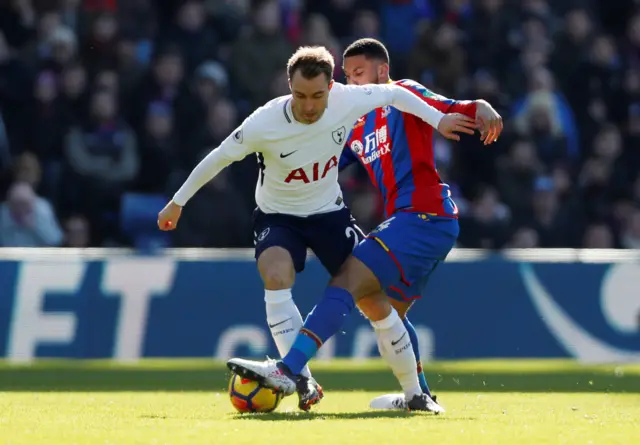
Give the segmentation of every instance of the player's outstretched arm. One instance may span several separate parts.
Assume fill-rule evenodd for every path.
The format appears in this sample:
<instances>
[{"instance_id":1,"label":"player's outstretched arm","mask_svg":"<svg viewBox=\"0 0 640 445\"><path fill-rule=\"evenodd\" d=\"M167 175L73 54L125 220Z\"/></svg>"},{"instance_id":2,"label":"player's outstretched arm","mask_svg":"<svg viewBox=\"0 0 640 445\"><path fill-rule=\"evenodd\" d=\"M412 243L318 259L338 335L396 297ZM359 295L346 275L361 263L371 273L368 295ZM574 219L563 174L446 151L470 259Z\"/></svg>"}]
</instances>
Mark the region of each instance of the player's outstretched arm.
<instances>
[{"instance_id":1,"label":"player's outstretched arm","mask_svg":"<svg viewBox=\"0 0 640 445\"><path fill-rule=\"evenodd\" d=\"M439 131L445 138L458 141L460 140L459 133L474 134L476 127L476 120L461 113L454 113L444 114L436 108L419 98L413 93L402 87L394 85L388 85L393 87L394 102L391 105L403 112L415 115L431 125ZM435 126L424 117L431 116L434 112L443 114Z\"/></svg>"},{"instance_id":2,"label":"player's outstretched arm","mask_svg":"<svg viewBox=\"0 0 640 445\"><path fill-rule=\"evenodd\" d=\"M476 128L480 130L481 136L481 140L487 145L496 141L502 132L503 126L502 118L490 104L484 100L480 99L471 101L467 100L457 100L451 99L436 93L419 83L408 79L397 81L397 85L405 88L430 105L442 112L448 114L452 114L459 113L475 120Z\"/></svg>"},{"instance_id":3,"label":"player's outstretched arm","mask_svg":"<svg viewBox=\"0 0 640 445\"><path fill-rule=\"evenodd\" d=\"M175 229L182 212L182 207L192 198L195 193L218 174L222 170L233 162L243 159L250 153L254 151L248 143L244 141L244 130L242 126L224 140L219 147L213 150L196 166L182 186L175 194L173 198L160 212L158 216L158 226L161 230L166 231Z\"/></svg>"},{"instance_id":4,"label":"player's outstretched arm","mask_svg":"<svg viewBox=\"0 0 640 445\"><path fill-rule=\"evenodd\" d=\"M447 139L459 140L459 133L473 134L476 127L475 120L460 113L446 114L419 98L412 92L398 85L389 84L383 85L349 86L360 99L359 110L363 115L379 107L390 105L403 112L415 115L435 128Z\"/></svg>"}]
</instances>

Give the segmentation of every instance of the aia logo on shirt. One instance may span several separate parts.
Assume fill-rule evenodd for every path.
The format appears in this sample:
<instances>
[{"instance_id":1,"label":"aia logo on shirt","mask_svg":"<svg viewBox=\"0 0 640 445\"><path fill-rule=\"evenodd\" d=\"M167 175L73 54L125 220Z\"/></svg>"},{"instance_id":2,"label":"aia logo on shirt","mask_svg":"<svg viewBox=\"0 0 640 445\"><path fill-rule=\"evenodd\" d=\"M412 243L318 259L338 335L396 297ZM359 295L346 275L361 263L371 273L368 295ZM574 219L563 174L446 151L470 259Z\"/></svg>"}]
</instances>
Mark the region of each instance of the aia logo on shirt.
<instances>
[{"instance_id":1,"label":"aia logo on shirt","mask_svg":"<svg viewBox=\"0 0 640 445\"><path fill-rule=\"evenodd\" d=\"M382 127L364 136L364 143L359 140L352 141L350 145L351 150L358 156L362 158L362 162L366 165L387 154L392 150L388 138L388 129L386 125L383 125Z\"/></svg>"},{"instance_id":2,"label":"aia logo on shirt","mask_svg":"<svg viewBox=\"0 0 640 445\"><path fill-rule=\"evenodd\" d=\"M301 181L306 184L324 179L331 170L338 167L338 160L336 156L332 156L328 161L321 166L322 163L316 162L312 165L311 169L297 168L289 173L284 182L288 184L295 181Z\"/></svg>"}]
</instances>

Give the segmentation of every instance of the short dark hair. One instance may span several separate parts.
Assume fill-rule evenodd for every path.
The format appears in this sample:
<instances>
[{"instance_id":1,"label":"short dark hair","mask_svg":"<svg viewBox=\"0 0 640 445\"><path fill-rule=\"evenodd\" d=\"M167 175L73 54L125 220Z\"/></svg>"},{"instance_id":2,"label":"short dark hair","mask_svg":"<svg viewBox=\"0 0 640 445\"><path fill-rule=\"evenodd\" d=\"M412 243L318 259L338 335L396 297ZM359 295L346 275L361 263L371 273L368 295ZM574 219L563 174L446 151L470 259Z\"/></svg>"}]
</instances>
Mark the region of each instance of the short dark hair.
<instances>
[{"instance_id":1,"label":"short dark hair","mask_svg":"<svg viewBox=\"0 0 640 445\"><path fill-rule=\"evenodd\" d=\"M327 81L331 81L335 65L334 59L330 52L323 46L306 46L300 48L292 55L287 64L287 73L290 80L298 69L302 76L307 79L312 79L321 74L325 74Z\"/></svg>"},{"instance_id":2,"label":"short dark hair","mask_svg":"<svg viewBox=\"0 0 640 445\"><path fill-rule=\"evenodd\" d=\"M343 54L343 59L350 57L362 55L368 58L376 59L388 64L390 60L388 52L384 44L377 40L372 38L362 38L349 45L345 50Z\"/></svg>"}]
</instances>

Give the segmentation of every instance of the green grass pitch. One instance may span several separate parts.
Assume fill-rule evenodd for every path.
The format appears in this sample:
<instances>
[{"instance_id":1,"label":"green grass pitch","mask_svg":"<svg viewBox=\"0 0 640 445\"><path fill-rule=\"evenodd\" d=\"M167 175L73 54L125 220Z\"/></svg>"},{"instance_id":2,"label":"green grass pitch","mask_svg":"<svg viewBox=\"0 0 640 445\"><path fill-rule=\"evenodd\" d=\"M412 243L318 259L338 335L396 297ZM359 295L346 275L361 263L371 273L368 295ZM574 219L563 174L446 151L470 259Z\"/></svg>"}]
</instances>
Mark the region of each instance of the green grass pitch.
<instances>
[{"instance_id":1,"label":"green grass pitch","mask_svg":"<svg viewBox=\"0 0 640 445\"><path fill-rule=\"evenodd\" d=\"M426 367L429 381L448 412L440 416L369 410L368 403L375 395L398 391L392 375L380 361L362 362L336 361L313 364L314 375L326 389L326 398L310 413L301 413L295 410L295 396L284 400L277 412L263 415L238 415L231 406L226 393L228 374L222 364L204 360L149 360L134 364L115 364L108 362L43 361L31 366L0 364L0 445L138 444L177 445L235 445L265 443L276 445L417 444L431 443L447 445L640 444L640 366L584 366L564 361L476 361L435 363Z\"/></svg>"}]
</instances>

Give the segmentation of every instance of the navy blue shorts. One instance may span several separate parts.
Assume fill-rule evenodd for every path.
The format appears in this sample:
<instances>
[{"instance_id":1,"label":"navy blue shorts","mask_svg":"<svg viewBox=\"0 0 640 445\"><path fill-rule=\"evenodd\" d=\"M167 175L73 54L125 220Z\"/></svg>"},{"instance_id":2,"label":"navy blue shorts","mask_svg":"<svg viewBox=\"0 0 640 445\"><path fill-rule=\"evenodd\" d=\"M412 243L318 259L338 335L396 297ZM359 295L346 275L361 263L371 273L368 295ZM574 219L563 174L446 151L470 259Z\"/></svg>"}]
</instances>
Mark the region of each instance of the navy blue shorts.
<instances>
[{"instance_id":1,"label":"navy blue shorts","mask_svg":"<svg viewBox=\"0 0 640 445\"><path fill-rule=\"evenodd\" d=\"M265 250L274 246L282 247L290 253L296 272L300 272L304 270L308 247L312 250L321 263L332 276L336 275L340 268L364 236L363 232L357 227L349 209L345 207L341 210L304 217L300 217L283 214L266 214L258 208L254 212L253 218L254 224L255 259Z\"/></svg>"},{"instance_id":2,"label":"navy blue shorts","mask_svg":"<svg viewBox=\"0 0 640 445\"><path fill-rule=\"evenodd\" d=\"M382 287L391 298L402 301L409 301L420 297L429 278L440 262L444 260L454 246L459 233L459 227L457 219L435 218L423 213L398 212L382 223L368 235L366 240L359 244L352 254L365 264L377 277Z\"/></svg>"}]
</instances>

